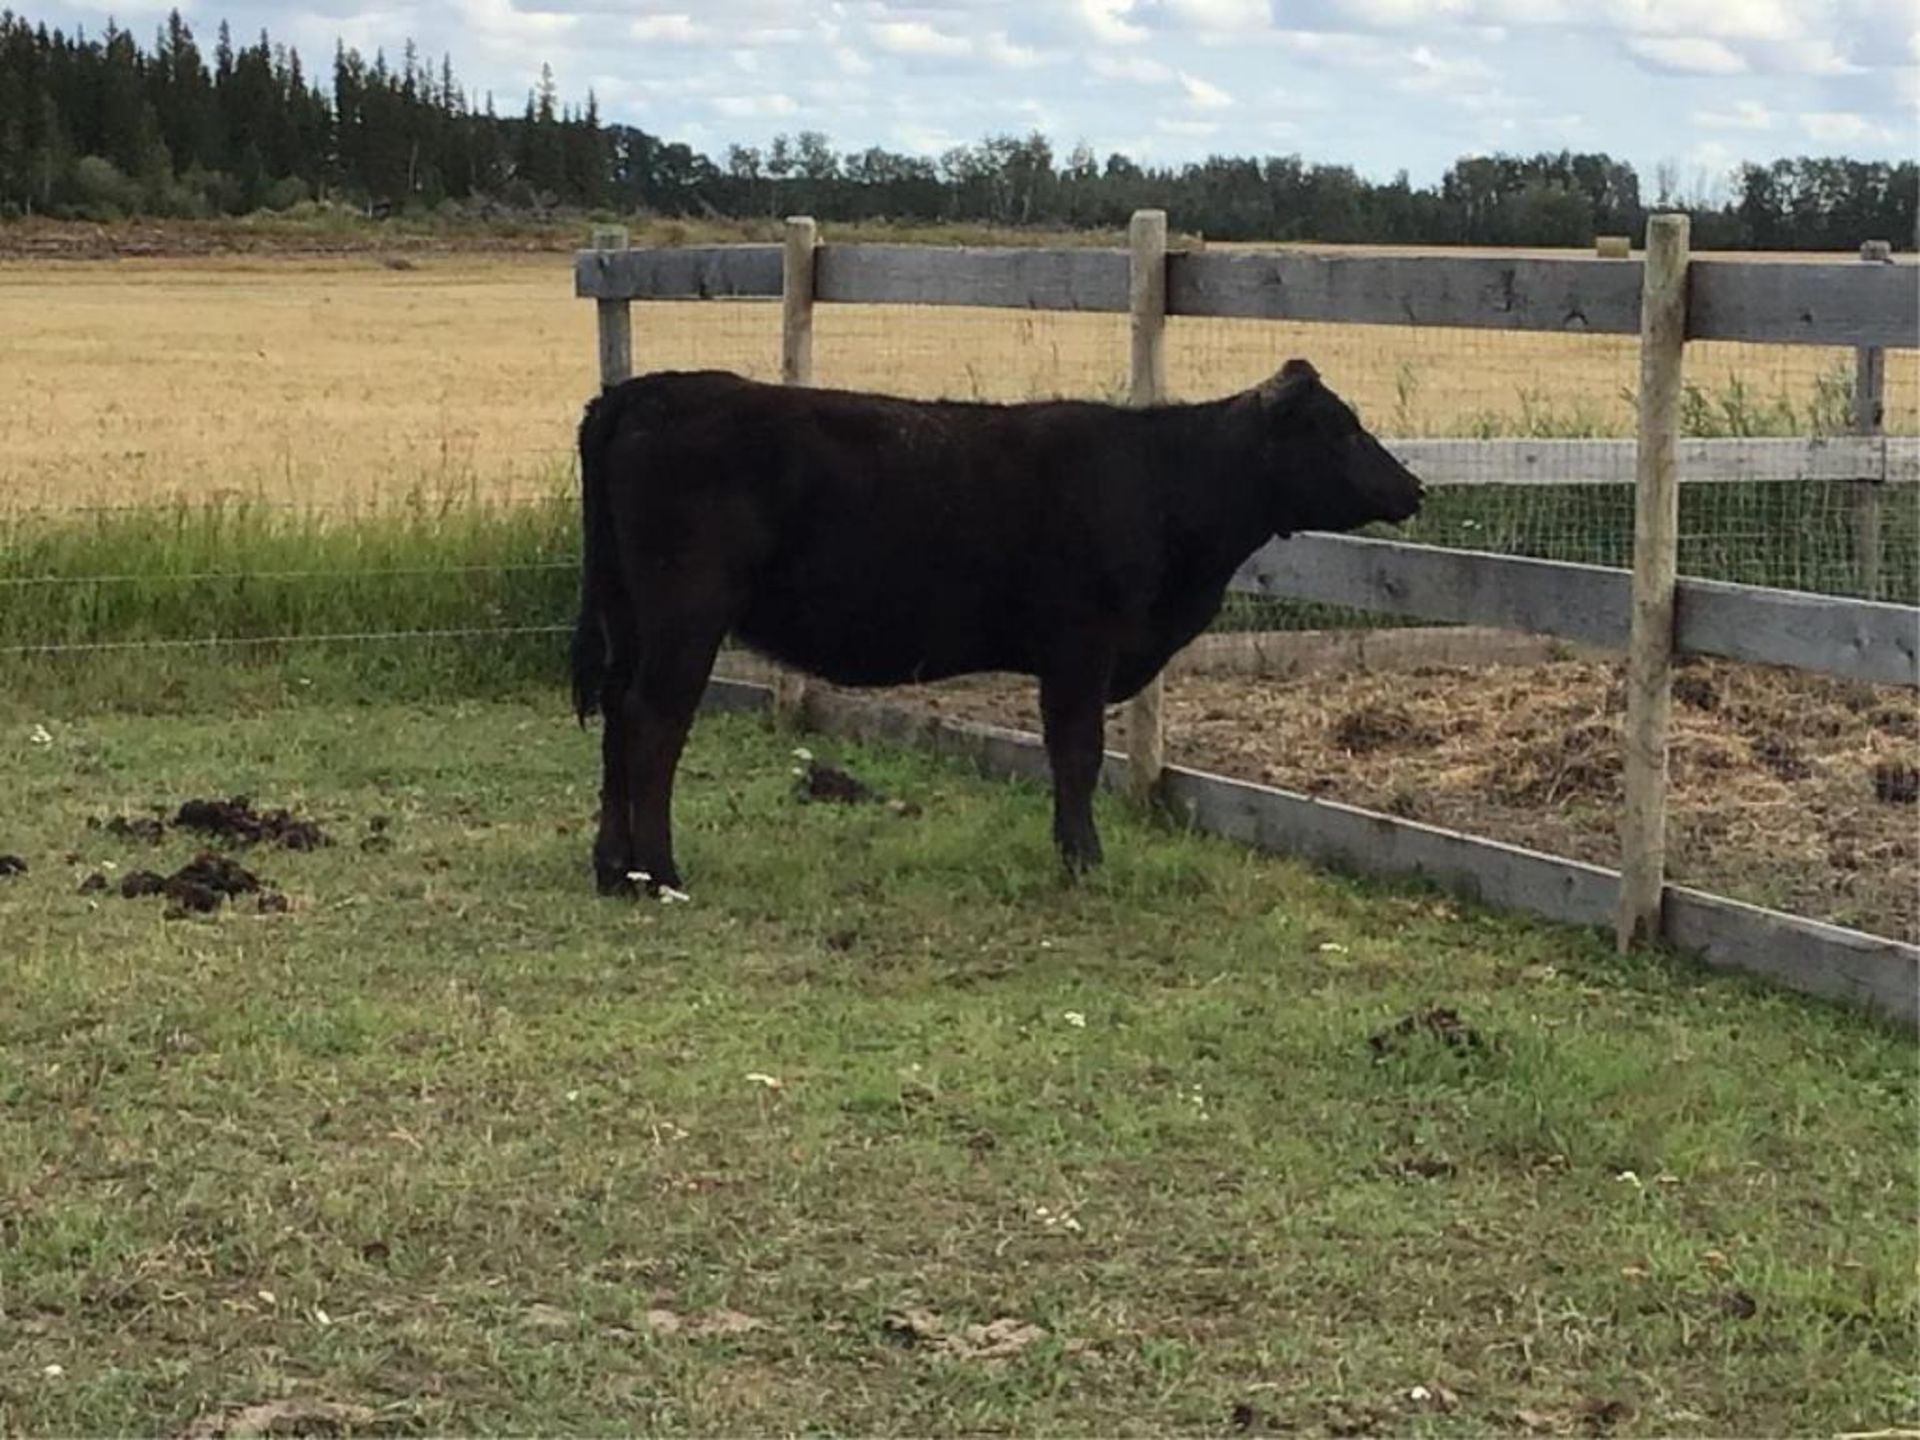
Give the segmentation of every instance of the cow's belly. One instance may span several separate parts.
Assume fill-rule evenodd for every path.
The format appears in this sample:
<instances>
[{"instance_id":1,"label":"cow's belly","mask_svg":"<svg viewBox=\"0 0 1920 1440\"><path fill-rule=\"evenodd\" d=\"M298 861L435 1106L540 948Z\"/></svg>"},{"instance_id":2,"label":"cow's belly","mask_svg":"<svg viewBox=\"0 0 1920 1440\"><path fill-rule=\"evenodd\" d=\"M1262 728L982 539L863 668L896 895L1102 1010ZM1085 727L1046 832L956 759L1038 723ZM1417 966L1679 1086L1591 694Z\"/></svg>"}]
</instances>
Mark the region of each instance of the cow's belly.
<instances>
[{"instance_id":1,"label":"cow's belly","mask_svg":"<svg viewBox=\"0 0 1920 1440\"><path fill-rule=\"evenodd\" d=\"M796 590L773 583L760 587L735 630L743 643L780 662L841 685L865 687L911 684L991 670L1030 670L1026 638L994 614L994 605L968 597L844 583L838 586Z\"/></svg>"}]
</instances>

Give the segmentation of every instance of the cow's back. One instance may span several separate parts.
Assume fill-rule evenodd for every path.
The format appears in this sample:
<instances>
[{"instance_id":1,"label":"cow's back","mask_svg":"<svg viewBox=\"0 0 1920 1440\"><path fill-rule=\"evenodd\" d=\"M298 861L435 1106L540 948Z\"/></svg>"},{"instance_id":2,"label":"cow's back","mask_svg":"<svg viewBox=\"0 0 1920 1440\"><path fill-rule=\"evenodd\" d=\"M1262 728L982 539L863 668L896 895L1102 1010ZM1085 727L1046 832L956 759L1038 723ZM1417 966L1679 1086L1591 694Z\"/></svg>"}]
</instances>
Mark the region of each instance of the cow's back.
<instances>
[{"instance_id":1,"label":"cow's back","mask_svg":"<svg viewBox=\"0 0 1920 1440\"><path fill-rule=\"evenodd\" d=\"M1111 408L1064 404L1001 406L928 402L756 383L715 371L646 376L627 384L613 449L615 504L635 542L664 561L714 567L737 583L742 605L734 629L752 647L840 683L875 686L989 669L1033 671L1055 634L1136 600L1151 548L1150 520L1127 454L1106 425Z\"/></svg>"}]
</instances>

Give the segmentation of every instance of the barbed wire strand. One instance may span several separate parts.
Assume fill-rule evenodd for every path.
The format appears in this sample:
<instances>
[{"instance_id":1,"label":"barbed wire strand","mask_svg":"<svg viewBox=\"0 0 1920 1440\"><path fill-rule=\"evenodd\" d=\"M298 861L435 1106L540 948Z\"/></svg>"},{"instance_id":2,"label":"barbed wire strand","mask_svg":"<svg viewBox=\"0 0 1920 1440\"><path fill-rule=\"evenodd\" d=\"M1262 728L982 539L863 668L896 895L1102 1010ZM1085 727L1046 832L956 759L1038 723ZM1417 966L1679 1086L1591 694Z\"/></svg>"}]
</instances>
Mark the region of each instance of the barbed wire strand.
<instances>
[{"instance_id":1,"label":"barbed wire strand","mask_svg":"<svg viewBox=\"0 0 1920 1440\"><path fill-rule=\"evenodd\" d=\"M575 628L569 622L540 625L486 628L482 627L403 631L332 632L259 636L220 636L93 642L53 642L0 647L0 655L21 656L144 650L175 650L228 647L503 637L568 634Z\"/></svg>"},{"instance_id":2,"label":"barbed wire strand","mask_svg":"<svg viewBox=\"0 0 1920 1440\"><path fill-rule=\"evenodd\" d=\"M69 576L53 574L21 576L0 576L0 586L11 587L64 585L154 583L191 583L226 580L277 580L331 578L351 579L578 570L578 558L564 561L519 562L485 565L399 567L364 570L325 569L126 573Z\"/></svg>"}]
</instances>

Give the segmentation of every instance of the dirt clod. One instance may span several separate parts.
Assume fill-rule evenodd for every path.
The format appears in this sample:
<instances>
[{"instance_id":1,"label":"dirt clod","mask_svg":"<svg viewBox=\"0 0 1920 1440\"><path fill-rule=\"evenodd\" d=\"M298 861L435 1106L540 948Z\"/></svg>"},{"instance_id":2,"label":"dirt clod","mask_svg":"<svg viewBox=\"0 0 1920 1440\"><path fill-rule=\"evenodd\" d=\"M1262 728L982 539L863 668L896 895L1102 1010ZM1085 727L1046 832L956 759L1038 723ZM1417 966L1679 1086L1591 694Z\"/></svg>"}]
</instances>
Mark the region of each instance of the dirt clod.
<instances>
[{"instance_id":1,"label":"dirt clod","mask_svg":"<svg viewBox=\"0 0 1920 1440\"><path fill-rule=\"evenodd\" d=\"M97 819L88 819L89 828L101 829L117 837L149 844L158 844L164 838L165 824L159 816L138 816L115 815L102 822Z\"/></svg>"},{"instance_id":2,"label":"dirt clod","mask_svg":"<svg viewBox=\"0 0 1920 1440\"><path fill-rule=\"evenodd\" d=\"M179 807L172 822L175 826L240 844L271 842L292 850L312 850L331 843L319 825L312 821L297 818L283 807L256 812L247 796L235 796L227 800L190 799Z\"/></svg>"},{"instance_id":3,"label":"dirt clod","mask_svg":"<svg viewBox=\"0 0 1920 1440\"><path fill-rule=\"evenodd\" d=\"M121 880L120 893L123 898L137 898L161 894L174 903L167 914L206 913L216 910L224 900L244 894L261 892L264 887L259 877L227 857L202 851L184 866L166 876L147 870L131 871Z\"/></svg>"},{"instance_id":4,"label":"dirt clod","mask_svg":"<svg viewBox=\"0 0 1920 1440\"><path fill-rule=\"evenodd\" d=\"M951 1327L939 1314L916 1306L886 1315L884 1323L888 1334L909 1346L956 1359L994 1361L1011 1358L1047 1336L1045 1328L1009 1317L999 1317L987 1323Z\"/></svg>"},{"instance_id":5,"label":"dirt clod","mask_svg":"<svg viewBox=\"0 0 1920 1440\"><path fill-rule=\"evenodd\" d=\"M1463 1052L1484 1049L1483 1041L1478 1032L1463 1023L1455 1010L1447 1007L1435 1007L1407 1016L1371 1036L1368 1042L1377 1059L1405 1051L1419 1035L1428 1035L1450 1049Z\"/></svg>"},{"instance_id":6,"label":"dirt clod","mask_svg":"<svg viewBox=\"0 0 1920 1440\"><path fill-rule=\"evenodd\" d=\"M1580 1408L1580 1419L1588 1433L1598 1435L1610 1433L1615 1427L1633 1418L1635 1411L1631 1404L1618 1398L1592 1397L1585 1401Z\"/></svg>"},{"instance_id":7,"label":"dirt clod","mask_svg":"<svg viewBox=\"0 0 1920 1440\"><path fill-rule=\"evenodd\" d=\"M1674 676L1670 690L1675 701L1694 710L1709 712L1719 709L1721 693L1711 676L1695 671L1687 671Z\"/></svg>"},{"instance_id":8,"label":"dirt clod","mask_svg":"<svg viewBox=\"0 0 1920 1440\"><path fill-rule=\"evenodd\" d=\"M1758 1311L1758 1304L1752 1295L1743 1290L1735 1289L1726 1292L1719 1297L1718 1306L1722 1314L1730 1318L1743 1320L1752 1318Z\"/></svg>"},{"instance_id":9,"label":"dirt clod","mask_svg":"<svg viewBox=\"0 0 1920 1440\"><path fill-rule=\"evenodd\" d=\"M1334 727L1334 741L1343 751L1358 755L1395 746L1409 747L1429 744L1437 738L1432 728L1415 718L1405 706L1390 702L1365 704L1344 714Z\"/></svg>"},{"instance_id":10,"label":"dirt clod","mask_svg":"<svg viewBox=\"0 0 1920 1440\"><path fill-rule=\"evenodd\" d=\"M87 875L81 882L78 888L78 893L84 894L101 893L106 891L109 887L107 878L103 872L95 871Z\"/></svg>"},{"instance_id":11,"label":"dirt clod","mask_svg":"<svg viewBox=\"0 0 1920 1440\"><path fill-rule=\"evenodd\" d=\"M1872 777L1875 798L1883 803L1909 805L1920 803L1920 767L1910 762L1890 761L1876 764Z\"/></svg>"},{"instance_id":12,"label":"dirt clod","mask_svg":"<svg viewBox=\"0 0 1920 1440\"><path fill-rule=\"evenodd\" d=\"M796 794L802 801L820 801L849 804L877 802L885 798L880 792L844 770L809 759L796 784Z\"/></svg>"},{"instance_id":13,"label":"dirt clod","mask_svg":"<svg viewBox=\"0 0 1920 1440\"><path fill-rule=\"evenodd\" d=\"M16 854L0 854L0 877L7 877L28 874L28 864L22 857Z\"/></svg>"},{"instance_id":14,"label":"dirt clod","mask_svg":"<svg viewBox=\"0 0 1920 1440\"><path fill-rule=\"evenodd\" d=\"M180 1440L249 1440L253 1437L343 1435L372 1425L376 1413L368 1407L321 1400L296 1398L262 1403L210 1413L194 1420L180 1435Z\"/></svg>"},{"instance_id":15,"label":"dirt clod","mask_svg":"<svg viewBox=\"0 0 1920 1440\"><path fill-rule=\"evenodd\" d=\"M1400 1156L1389 1163L1388 1171L1399 1178L1416 1179L1437 1179L1453 1177L1459 1170L1455 1162L1442 1156L1422 1153L1413 1153Z\"/></svg>"},{"instance_id":16,"label":"dirt clod","mask_svg":"<svg viewBox=\"0 0 1920 1440\"><path fill-rule=\"evenodd\" d=\"M1562 732L1526 746L1510 758L1498 762L1499 777L1494 781L1513 802L1544 807L1572 801L1607 801L1617 798L1622 783L1621 739L1617 722L1606 717L1567 726Z\"/></svg>"},{"instance_id":17,"label":"dirt clod","mask_svg":"<svg viewBox=\"0 0 1920 1440\"><path fill-rule=\"evenodd\" d=\"M1782 781L1793 782L1808 778L1813 771L1797 747L1791 742L1776 736L1767 736L1756 740L1753 745L1754 758Z\"/></svg>"},{"instance_id":18,"label":"dirt clod","mask_svg":"<svg viewBox=\"0 0 1920 1440\"><path fill-rule=\"evenodd\" d=\"M718 1308L699 1315L681 1315L667 1308L648 1309L645 1318L647 1327L656 1336L669 1337L702 1338L739 1335L764 1328L765 1322L751 1315L728 1309Z\"/></svg>"}]
</instances>

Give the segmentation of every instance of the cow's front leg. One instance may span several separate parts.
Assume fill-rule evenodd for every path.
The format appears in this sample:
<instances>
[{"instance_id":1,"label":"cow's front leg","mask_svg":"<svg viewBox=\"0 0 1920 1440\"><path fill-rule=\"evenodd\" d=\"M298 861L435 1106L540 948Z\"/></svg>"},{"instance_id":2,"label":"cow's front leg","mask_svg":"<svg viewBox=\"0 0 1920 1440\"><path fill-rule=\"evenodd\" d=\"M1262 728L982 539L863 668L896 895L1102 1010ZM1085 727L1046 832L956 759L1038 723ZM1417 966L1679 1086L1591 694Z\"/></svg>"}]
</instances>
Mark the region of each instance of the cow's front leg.
<instances>
[{"instance_id":1,"label":"cow's front leg","mask_svg":"<svg viewBox=\"0 0 1920 1440\"><path fill-rule=\"evenodd\" d=\"M1102 766L1104 743L1104 708L1110 663L1101 657L1085 653L1041 676L1040 697L1045 742L1049 758L1054 791L1054 838L1069 874L1080 874L1101 863L1102 849L1093 819L1092 802Z\"/></svg>"}]
</instances>

